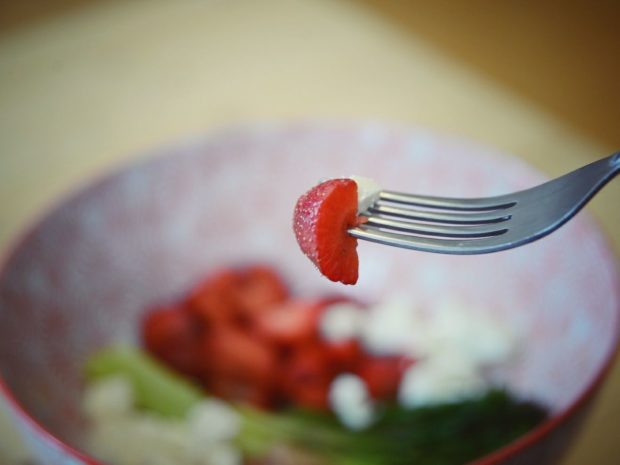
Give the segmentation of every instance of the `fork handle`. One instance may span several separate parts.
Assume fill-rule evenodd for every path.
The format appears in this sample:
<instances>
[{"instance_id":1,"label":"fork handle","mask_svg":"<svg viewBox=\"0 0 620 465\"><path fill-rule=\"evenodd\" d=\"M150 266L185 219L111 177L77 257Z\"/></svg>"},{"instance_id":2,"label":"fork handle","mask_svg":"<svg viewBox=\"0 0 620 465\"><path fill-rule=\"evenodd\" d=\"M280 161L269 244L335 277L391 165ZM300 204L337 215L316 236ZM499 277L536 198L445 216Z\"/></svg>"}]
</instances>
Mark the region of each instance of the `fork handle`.
<instances>
[{"instance_id":1,"label":"fork handle","mask_svg":"<svg viewBox=\"0 0 620 465\"><path fill-rule=\"evenodd\" d=\"M567 183L572 182L577 182L582 185L587 192L584 192L584 196L582 203L584 204L597 192L620 172L620 150L607 157L589 164L562 177Z\"/></svg>"},{"instance_id":2,"label":"fork handle","mask_svg":"<svg viewBox=\"0 0 620 465\"><path fill-rule=\"evenodd\" d=\"M607 157L591 163L581 168L574 171L574 173L581 173L595 177L599 177L599 182L605 183L614 177L620 170L620 150Z\"/></svg>"}]
</instances>

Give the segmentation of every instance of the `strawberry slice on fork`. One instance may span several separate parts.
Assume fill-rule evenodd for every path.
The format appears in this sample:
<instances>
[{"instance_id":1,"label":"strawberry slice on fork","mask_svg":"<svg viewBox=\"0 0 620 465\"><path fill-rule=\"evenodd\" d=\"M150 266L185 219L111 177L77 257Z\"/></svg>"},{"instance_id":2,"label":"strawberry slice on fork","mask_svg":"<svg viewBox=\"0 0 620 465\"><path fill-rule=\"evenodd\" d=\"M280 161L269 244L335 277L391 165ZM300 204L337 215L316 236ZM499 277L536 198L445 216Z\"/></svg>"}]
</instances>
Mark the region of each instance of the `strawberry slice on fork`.
<instances>
[{"instance_id":1,"label":"strawberry slice on fork","mask_svg":"<svg viewBox=\"0 0 620 465\"><path fill-rule=\"evenodd\" d=\"M359 263L357 251L357 239L348 234L348 230L359 225L362 221L358 214L358 191L357 184L353 179L331 179L319 184L301 196L297 202L294 212L293 227L298 243L301 249L328 279L346 284L355 284L358 279L358 271Z\"/></svg>"}]
</instances>

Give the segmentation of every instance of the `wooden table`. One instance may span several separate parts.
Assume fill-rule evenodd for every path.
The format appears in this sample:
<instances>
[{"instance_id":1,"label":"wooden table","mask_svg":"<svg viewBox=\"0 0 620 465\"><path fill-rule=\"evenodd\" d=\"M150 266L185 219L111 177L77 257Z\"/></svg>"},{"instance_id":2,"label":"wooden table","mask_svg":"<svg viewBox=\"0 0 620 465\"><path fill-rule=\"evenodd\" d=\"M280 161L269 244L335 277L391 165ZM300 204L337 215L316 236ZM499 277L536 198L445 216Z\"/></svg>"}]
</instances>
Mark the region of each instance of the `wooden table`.
<instances>
[{"instance_id":1,"label":"wooden table","mask_svg":"<svg viewBox=\"0 0 620 465\"><path fill-rule=\"evenodd\" d=\"M182 1L87 2L54 15L47 15L0 32L0 246L4 250L19 231L33 218L62 195L102 172L134 159L142 150L188 135L238 122L271 119L311 118L378 119L425 126L479 140L507 152L517 154L550 175L557 175L613 151L608 139L590 137L535 100L525 100L500 81L442 50L411 27L407 30L363 3L320 0L294 0ZM616 365L584 430L564 464L617 465L620 445L614 433L620 425L620 367ZM616 250L620 252L620 182L609 185L593 202L590 209L610 236ZM0 463L23 459L23 451L13 446L8 420L0 418Z\"/></svg>"}]
</instances>

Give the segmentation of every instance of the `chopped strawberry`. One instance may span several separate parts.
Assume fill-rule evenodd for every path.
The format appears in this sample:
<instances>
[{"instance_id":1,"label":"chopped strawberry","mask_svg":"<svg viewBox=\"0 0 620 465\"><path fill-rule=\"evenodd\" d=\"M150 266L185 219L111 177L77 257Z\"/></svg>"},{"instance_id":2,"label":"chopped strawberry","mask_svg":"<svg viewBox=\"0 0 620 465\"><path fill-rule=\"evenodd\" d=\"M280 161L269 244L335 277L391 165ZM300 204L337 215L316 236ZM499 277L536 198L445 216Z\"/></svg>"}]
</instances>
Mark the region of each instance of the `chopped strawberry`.
<instances>
[{"instance_id":1,"label":"chopped strawberry","mask_svg":"<svg viewBox=\"0 0 620 465\"><path fill-rule=\"evenodd\" d=\"M226 377L241 380L245 380L249 383L267 384L272 381L276 365L275 352L271 347L244 331L230 327L220 327L210 332L209 336L204 339L202 349L203 365L209 378Z\"/></svg>"},{"instance_id":2,"label":"chopped strawberry","mask_svg":"<svg viewBox=\"0 0 620 465\"><path fill-rule=\"evenodd\" d=\"M180 307L163 307L152 310L146 314L142 324L142 337L147 350L177 371L194 377L200 373L200 361L199 346L202 335L200 326L197 321Z\"/></svg>"},{"instance_id":3,"label":"chopped strawberry","mask_svg":"<svg viewBox=\"0 0 620 465\"><path fill-rule=\"evenodd\" d=\"M251 317L269 310L274 306L285 301L288 297L288 290L282 279L273 269L266 266L255 265L244 269L240 272L235 291L237 304L244 313Z\"/></svg>"},{"instance_id":4,"label":"chopped strawberry","mask_svg":"<svg viewBox=\"0 0 620 465\"><path fill-rule=\"evenodd\" d=\"M404 372L413 362L413 360L397 356L387 356L385 357L369 357L362 361L357 371L359 375L365 382L372 397L376 399L389 399L395 397L402 376Z\"/></svg>"},{"instance_id":5,"label":"chopped strawberry","mask_svg":"<svg viewBox=\"0 0 620 465\"><path fill-rule=\"evenodd\" d=\"M379 357L365 354L353 331L345 340L335 338L331 341L322 338L319 326L321 316L332 304L351 301L348 297L334 296L312 299L291 298L280 276L267 266L253 266L225 269L213 275L194 289L189 298L176 305L158 308L148 312L143 321L142 336L147 350L172 368L201 382L208 392L225 399L270 408L292 405L310 409L327 410L330 384L338 373L356 373L365 381L372 396L383 400L394 399L403 372L414 361L403 357ZM332 262L319 259L326 251L333 256L333 250L324 244L334 242L325 231L324 220L330 228L335 214L331 211L337 199L350 190L345 179L335 185L328 184L325 195L316 210L318 217L314 223L316 253L321 266ZM342 227L342 242L347 242L346 225ZM347 251L355 255L356 271L357 259L354 245ZM340 274L348 282L347 269Z\"/></svg>"},{"instance_id":6,"label":"chopped strawberry","mask_svg":"<svg viewBox=\"0 0 620 465\"><path fill-rule=\"evenodd\" d=\"M362 349L359 341L353 339L340 342L334 342L324 341L322 342L327 359L329 364L337 367L342 371L350 371L357 365L362 355Z\"/></svg>"},{"instance_id":7,"label":"chopped strawberry","mask_svg":"<svg viewBox=\"0 0 620 465\"><path fill-rule=\"evenodd\" d=\"M265 266L253 266L239 269L229 269L221 271L198 286L189 299L188 304L192 312L198 315L209 324L227 323L232 325L245 327L253 325L256 316L288 298L288 291L282 280L276 272Z\"/></svg>"},{"instance_id":8,"label":"chopped strawberry","mask_svg":"<svg viewBox=\"0 0 620 465\"><path fill-rule=\"evenodd\" d=\"M281 386L285 398L300 406L313 409L328 409L328 396L329 386L334 372L320 347L312 344L295 351L281 371Z\"/></svg>"},{"instance_id":9,"label":"chopped strawberry","mask_svg":"<svg viewBox=\"0 0 620 465\"><path fill-rule=\"evenodd\" d=\"M231 401L247 403L257 407L266 408L271 408L275 406L276 400L275 393L273 389L270 385L250 382L242 377L228 376L215 377L207 386L209 394Z\"/></svg>"},{"instance_id":10,"label":"chopped strawberry","mask_svg":"<svg viewBox=\"0 0 620 465\"><path fill-rule=\"evenodd\" d=\"M317 320L320 308L316 302L296 299L292 299L277 306L269 312L265 312L257 321L256 329L258 334L266 340L271 341L277 344L288 345L302 344L309 341L317 335Z\"/></svg>"},{"instance_id":11,"label":"chopped strawberry","mask_svg":"<svg viewBox=\"0 0 620 465\"><path fill-rule=\"evenodd\" d=\"M355 227L359 223L357 213L358 203L356 182L350 179L332 179L319 184L300 197L295 206L293 224L295 234L301 249L328 279L346 284L356 284L358 277L358 270L357 239L347 233L348 229Z\"/></svg>"},{"instance_id":12,"label":"chopped strawberry","mask_svg":"<svg viewBox=\"0 0 620 465\"><path fill-rule=\"evenodd\" d=\"M233 316L235 309L235 303L233 298L236 279L236 273L232 270L227 269L207 278L194 289L187 300L187 309L198 317L208 325L212 325L220 323L229 323L233 322Z\"/></svg>"},{"instance_id":13,"label":"chopped strawberry","mask_svg":"<svg viewBox=\"0 0 620 465\"><path fill-rule=\"evenodd\" d=\"M311 381L313 382L298 385L291 389L291 399L295 405L309 409L326 411L329 410L329 390L331 380L328 378L322 378Z\"/></svg>"}]
</instances>

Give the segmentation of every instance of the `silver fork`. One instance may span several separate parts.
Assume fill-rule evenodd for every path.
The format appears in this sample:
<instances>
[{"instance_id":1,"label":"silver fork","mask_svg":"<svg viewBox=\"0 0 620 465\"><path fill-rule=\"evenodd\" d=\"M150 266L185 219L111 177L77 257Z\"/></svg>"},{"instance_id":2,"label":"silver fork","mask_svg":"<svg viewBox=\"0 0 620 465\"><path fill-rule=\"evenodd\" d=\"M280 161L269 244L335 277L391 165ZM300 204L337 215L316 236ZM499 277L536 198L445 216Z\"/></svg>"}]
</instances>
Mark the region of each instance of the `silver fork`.
<instances>
[{"instance_id":1,"label":"silver fork","mask_svg":"<svg viewBox=\"0 0 620 465\"><path fill-rule=\"evenodd\" d=\"M563 176L526 190L494 197L478 198L448 198L408 194L390 191L382 191L378 200L362 213L369 220L347 232L356 238L393 246L423 251L451 254L479 254L499 251L523 245L548 235L568 221L608 182L620 171L620 151L610 156L580 168Z\"/></svg>"}]
</instances>

